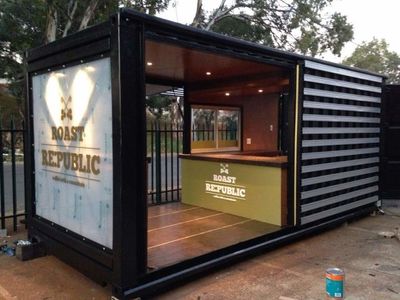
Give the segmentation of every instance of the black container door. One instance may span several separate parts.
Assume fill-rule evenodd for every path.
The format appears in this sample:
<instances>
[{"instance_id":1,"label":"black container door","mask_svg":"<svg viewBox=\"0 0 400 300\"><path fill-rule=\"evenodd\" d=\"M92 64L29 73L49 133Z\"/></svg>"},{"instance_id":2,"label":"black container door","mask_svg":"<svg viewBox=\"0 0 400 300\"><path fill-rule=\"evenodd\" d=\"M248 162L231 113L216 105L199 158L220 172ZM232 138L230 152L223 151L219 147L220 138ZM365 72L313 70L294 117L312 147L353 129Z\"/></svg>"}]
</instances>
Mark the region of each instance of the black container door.
<instances>
[{"instance_id":1,"label":"black container door","mask_svg":"<svg viewBox=\"0 0 400 300\"><path fill-rule=\"evenodd\" d=\"M383 199L400 199L400 85L387 85L386 87L383 105L382 126L382 135L383 139L382 150L381 179L381 191Z\"/></svg>"}]
</instances>

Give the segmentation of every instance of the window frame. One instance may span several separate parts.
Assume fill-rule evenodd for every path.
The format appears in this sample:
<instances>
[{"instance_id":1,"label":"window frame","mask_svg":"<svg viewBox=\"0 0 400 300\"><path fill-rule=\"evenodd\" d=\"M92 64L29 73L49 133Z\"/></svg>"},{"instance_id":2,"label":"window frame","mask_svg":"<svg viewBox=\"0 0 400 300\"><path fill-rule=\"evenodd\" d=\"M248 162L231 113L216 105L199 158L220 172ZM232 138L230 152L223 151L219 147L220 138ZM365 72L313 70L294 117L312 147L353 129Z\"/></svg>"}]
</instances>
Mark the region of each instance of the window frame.
<instances>
[{"instance_id":1,"label":"window frame","mask_svg":"<svg viewBox=\"0 0 400 300\"><path fill-rule=\"evenodd\" d=\"M190 129L190 137L191 143L190 152L193 153L218 152L241 151L242 147L242 107L238 106L214 105L192 104L190 107L191 120ZM193 149L192 145L193 143L192 137L193 123L193 109L205 109L214 111L214 132L215 142L216 146L212 148L203 148ZM237 126L238 146L236 147L229 147L219 148L219 144L218 121L218 115L219 110L227 110L234 111L238 112L238 122Z\"/></svg>"}]
</instances>

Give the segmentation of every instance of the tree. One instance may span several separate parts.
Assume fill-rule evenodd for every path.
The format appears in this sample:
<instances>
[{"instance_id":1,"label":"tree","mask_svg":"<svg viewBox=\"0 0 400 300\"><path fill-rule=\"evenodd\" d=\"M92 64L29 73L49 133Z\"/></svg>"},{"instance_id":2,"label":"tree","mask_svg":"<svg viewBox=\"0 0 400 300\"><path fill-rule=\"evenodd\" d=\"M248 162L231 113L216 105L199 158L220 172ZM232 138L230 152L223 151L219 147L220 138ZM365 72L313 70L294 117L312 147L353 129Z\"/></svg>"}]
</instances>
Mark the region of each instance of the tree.
<instances>
[{"instance_id":1,"label":"tree","mask_svg":"<svg viewBox=\"0 0 400 300\"><path fill-rule=\"evenodd\" d=\"M85 28L91 24L99 22L108 19L109 15L117 10L118 5L118 1L94 0L21 0L10 1L8 0L0 0L0 77L9 79L10 84L9 89L16 98L21 112L22 108L21 102L24 96L24 77L26 66L24 51L66 36L71 33Z\"/></svg>"},{"instance_id":2,"label":"tree","mask_svg":"<svg viewBox=\"0 0 400 300\"><path fill-rule=\"evenodd\" d=\"M338 13L334 13L330 15L324 15L324 10L333 0L237 0L230 4L225 0L221 0L218 7L208 15L202 9L202 0L198 0L197 11L192 26L241 38L277 48L294 51L313 56L329 51L336 55L339 55L345 43L353 39L353 26L347 22L347 18Z\"/></svg>"},{"instance_id":3,"label":"tree","mask_svg":"<svg viewBox=\"0 0 400 300\"><path fill-rule=\"evenodd\" d=\"M388 76L387 83L400 83L400 56L395 52L388 50L388 43L383 39L379 40L375 38L369 42L364 41L358 46L357 46L352 55L347 58L343 61L343 64L368 70L374 72L383 74Z\"/></svg>"},{"instance_id":4,"label":"tree","mask_svg":"<svg viewBox=\"0 0 400 300\"><path fill-rule=\"evenodd\" d=\"M331 51L335 54L339 54L344 44L353 37L352 25L347 22L346 18L337 13L325 17L322 12L333 0L239 0L231 1L221 0L213 11L209 12L204 11L202 7L202 0L197 0L196 14L191 25L195 27L237 37L278 48L295 51L314 56L325 51ZM1 77L9 79L11 83L9 89L21 104L24 93L23 86L26 63L23 55L24 51L55 40L85 28L91 25L105 20L120 7L130 7L145 13L154 15L164 10L171 4L171 0L12 0L0 0L0 71Z\"/></svg>"}]
</instances>

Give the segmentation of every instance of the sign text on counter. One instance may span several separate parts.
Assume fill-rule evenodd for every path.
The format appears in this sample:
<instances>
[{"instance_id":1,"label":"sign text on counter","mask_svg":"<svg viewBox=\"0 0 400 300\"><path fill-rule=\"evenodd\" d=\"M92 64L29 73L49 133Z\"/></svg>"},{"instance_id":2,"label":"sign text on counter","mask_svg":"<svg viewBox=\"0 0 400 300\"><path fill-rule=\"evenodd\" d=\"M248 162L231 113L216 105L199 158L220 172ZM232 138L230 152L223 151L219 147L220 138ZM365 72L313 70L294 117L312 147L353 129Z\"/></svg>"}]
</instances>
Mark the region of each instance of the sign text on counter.
<instances>
[{"instance_id":1,"label":"sign text on counter","mask_svg":"<svg viewBox=\"0 0 400 300\"><path fill-rule=\"evenodd\" d=\"M220 166L220 174L213 174L212 180L205 182L205 189L206 193L212 194L214 198L231 201L236 202L234 201L241 200L245 200L246 196L246 190L245 186L237 185L237 177L229 175L229 164L225 164L221 163Z\"/></svg>"}]
</instances>

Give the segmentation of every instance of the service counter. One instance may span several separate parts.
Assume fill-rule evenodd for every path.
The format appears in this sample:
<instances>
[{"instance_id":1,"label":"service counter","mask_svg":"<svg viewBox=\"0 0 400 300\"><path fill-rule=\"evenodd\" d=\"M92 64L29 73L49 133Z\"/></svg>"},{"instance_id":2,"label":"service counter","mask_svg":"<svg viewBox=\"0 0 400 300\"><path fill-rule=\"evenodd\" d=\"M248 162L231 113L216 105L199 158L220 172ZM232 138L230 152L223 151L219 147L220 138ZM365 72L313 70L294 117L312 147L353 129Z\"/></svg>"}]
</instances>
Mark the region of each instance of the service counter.
<instances>
[{"instance_id":1,"label":"service counter","mask_svg":"<svg viewBox=\"0 0 400 300\"><path fill-rule=\"evenodd\" d=\"M287 156L281 156L277 153L247 152L236 153L205 153L181 155L182 161L182 202L188 204L206 208L280 226L286 225L287 213Z\"/></svg>"}]
</instances>

